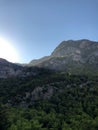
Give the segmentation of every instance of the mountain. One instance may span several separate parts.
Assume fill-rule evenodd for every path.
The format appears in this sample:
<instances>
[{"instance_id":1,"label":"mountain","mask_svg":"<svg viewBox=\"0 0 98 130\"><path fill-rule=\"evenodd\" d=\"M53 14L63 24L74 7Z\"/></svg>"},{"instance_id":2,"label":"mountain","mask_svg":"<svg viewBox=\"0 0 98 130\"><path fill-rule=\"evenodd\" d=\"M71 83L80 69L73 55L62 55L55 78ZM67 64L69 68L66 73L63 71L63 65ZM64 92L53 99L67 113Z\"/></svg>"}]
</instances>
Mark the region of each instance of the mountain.
<instances>
[{"instance_id":1,"label":"mountain","mask_svg":"<svg viewBox=\"0 0 98 130\"><path fill-rule=\"evenodd\" d=\"M64 41L59 44L54 50L50 56L42 58L38 60L33 60L27 65L30 66L34 66L47 68L57 70L64 71L64 70L76 73L77 72L82 72L86 70L90 72L94 71L93 67L94 68L95 68L97 72L98 70L98 42L92 41L85 39L81 39L83 40L75 40L77 41L72 40Z\"/></svg>"},{"instance_id":2,"label":"mountain","mask_svg":"<svg viewBox=\"0 0 98 130\"><path fill-rule=\"evenodd\" d=\"M40 59L34 60L33 60L28 64L24 65L26 64L20 65L22 64L15 64L7 61L7 60L0 58L0 78L15 77L24 77L38 74L40 73L42 68L47 69L49 69L59 71L65 71L69 73L80 74L78 73L85 74L83 73L92 74L98 74L98 42L88 40L84 39L80 40L75 40L77 41L72 40L64 41L59 44L54 50L51 54L50 56L46 56Z\"/></svg>"},{"instance_id":3,"label":"mountain","mask_svg":"<svg viewBox=\"0 0 98 130\"><path fill-rule=\"evenodd\" d=\"M0 78L4 78L9 77L16 76L20 75L22 71L22 67L7 61L7 60L0 58Z\"/></svg>"},{"instance_id":4,"label":"mountain","mask_svg":"<svg viewBox=\"0 0 98 130\"><path fill-rule=\"evenodd\" d=\"M0 58L0 130L59 130L98 130L98 75L95 75L98 70L98 43L87 40L81 40L75 41L69 40L71 41L64 41L54 50L50 56L41 58L41 59L32 61L26 66L24 63L23 65L19 64L14 64L4 59ZM89 72L89 75L85 75L85 72ZM51 71L50 69L54 70L60 70L58 71ZM78 71L82 74L77 73ZM51 68L49 69L44 69L46 68Z\"/></svg>"},{"instance_id":5,"label":"mountain","mask_svg":"<svg viewBox=\"0 0 98 130\"><path fill-rule=\"evenodd\" d=\"M47 70L41 68L33 67L27 67L23 65L23 66L19 64L15 64L8 61L4 59L0 58L0 78L10 78L14 77L12 78L17 77L22 77L35 76L40 74L44 71L46 74L47 72Z\"/></svg>"}]
</instances>

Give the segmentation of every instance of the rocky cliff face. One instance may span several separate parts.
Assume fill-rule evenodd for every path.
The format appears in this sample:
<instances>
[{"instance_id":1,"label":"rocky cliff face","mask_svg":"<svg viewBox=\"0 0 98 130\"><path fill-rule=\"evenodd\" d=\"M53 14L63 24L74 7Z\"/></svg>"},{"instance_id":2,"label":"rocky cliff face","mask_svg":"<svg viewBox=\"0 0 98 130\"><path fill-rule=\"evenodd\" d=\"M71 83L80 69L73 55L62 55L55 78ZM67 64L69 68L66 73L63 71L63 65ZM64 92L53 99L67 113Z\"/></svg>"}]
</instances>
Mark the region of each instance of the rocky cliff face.
<instances>
[{"instance_id":1,"label":"rocky cliff face","mask_svg":"<svg viewBox=\"0 0 98 130\"><path fill-rule=\"evenodd\" d=\"M82 71L86 69L93 70L94 67L97 71L98 69L98 42L91 41L84 39L83 40L79 40L75 41L72 40L66 41L61 42L52 53L47 59L47 57L43 60L37 60L36 66L41 67L42 67L58 70L65 70L69 71L72 70L70 71L76 70L76 69L80 71L80 70ZM34 66L34 61L31 61L29 65ZM41 62L38 62L39 61Z\"/></svg>"}]
</instances>

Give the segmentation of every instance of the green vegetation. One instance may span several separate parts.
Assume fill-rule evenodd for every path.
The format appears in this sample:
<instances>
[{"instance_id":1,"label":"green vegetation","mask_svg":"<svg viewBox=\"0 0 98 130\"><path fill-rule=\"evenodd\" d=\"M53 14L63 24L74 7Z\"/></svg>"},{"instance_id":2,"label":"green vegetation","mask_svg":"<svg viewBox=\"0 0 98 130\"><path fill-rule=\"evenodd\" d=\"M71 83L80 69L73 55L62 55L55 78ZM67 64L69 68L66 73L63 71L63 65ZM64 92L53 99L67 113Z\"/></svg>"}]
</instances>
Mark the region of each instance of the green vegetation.
<instances>
[{"instance_id":1,"label":"green vegetation","mask_svg":"<svg viewBox=\"0 0 98 130\"><path fill-rule=\"evenodd\" d=\"M44 72L38 76L22 78L20 78L0 79L0 130L98 130L98 76L77 75L73 75L70 73L60 72L56 73ZM36 89L39 88L41 89ZM25 94L28 93L27 95Z\"/></svg>"}]
</instances>

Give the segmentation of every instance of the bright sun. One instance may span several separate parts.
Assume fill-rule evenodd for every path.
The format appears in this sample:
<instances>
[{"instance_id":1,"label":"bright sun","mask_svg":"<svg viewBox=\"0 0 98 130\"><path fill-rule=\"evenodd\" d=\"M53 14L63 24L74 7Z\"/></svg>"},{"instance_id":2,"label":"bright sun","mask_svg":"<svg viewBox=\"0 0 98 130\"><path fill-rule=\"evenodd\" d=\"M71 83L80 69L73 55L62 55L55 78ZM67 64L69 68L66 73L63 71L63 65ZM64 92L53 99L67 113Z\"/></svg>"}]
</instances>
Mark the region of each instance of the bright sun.
<instances>
[{"instance_id":1,"label":"bright sun","mask_svg":"<svg viewBox=\"0 0 98 130\"><path fill-rule=\"evenodd\" d=\"M16 50L12 45L12 44L7 41L3 38L0 38L0 58L3 58L11 62L19 62L19 58L18 54Z\"/></svg>"}]
</instances>

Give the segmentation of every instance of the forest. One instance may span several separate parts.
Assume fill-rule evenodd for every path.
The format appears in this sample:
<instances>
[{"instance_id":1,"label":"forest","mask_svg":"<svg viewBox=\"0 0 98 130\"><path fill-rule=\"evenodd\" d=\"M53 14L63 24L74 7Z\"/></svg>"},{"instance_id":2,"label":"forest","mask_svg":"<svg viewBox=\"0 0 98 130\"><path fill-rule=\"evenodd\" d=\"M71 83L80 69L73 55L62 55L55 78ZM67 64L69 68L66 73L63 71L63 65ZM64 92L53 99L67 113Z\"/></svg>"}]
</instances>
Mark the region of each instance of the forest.
<instances>
[{"instance_id":1,"label":"forest","mask_svg":"<svg viewBox=\"0 0 98 130\"><path fill-rule=\"evenodd\" d=\"M14 78L0 79L0 130L98 130L98 76L88 75L75 75L70 73L60 72L53 72L42 70L42 71L39 75L35 76L20 78Z\"/></svg>"}]
</instances>

